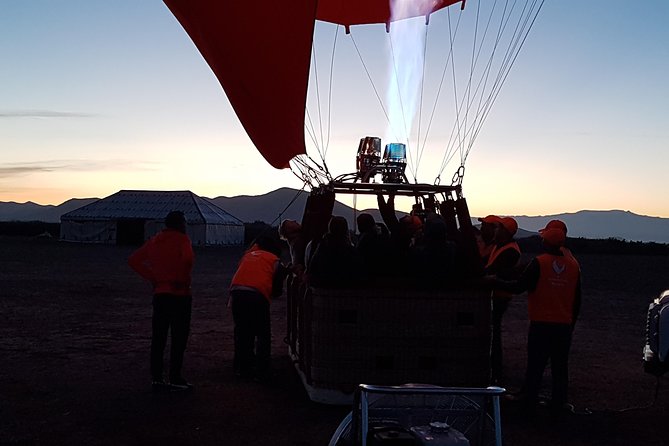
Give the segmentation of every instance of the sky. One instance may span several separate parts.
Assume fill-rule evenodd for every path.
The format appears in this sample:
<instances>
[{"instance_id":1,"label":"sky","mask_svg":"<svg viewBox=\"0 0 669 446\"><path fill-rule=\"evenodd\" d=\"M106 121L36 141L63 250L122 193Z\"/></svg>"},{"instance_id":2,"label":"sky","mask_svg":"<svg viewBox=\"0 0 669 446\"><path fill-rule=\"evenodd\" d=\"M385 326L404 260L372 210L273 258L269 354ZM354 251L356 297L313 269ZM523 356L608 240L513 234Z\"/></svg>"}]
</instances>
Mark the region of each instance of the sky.
<instances>
[{"instance_id":1,"label":"sky","mask_svg":"<svg viewBox=\"0 0 669 446\"><path fill-rule=\"evenodd\" d=\"M176 19L160 0L64 0L0 0L0 201L59 204L70 198L105 197L122 189L188 190L205 197L263 194L280 187L302 188L302 182L289 170L275 170L259 155L239 122L218 81ZM536 21L467 158L463 187L472 215L546 215L583 210L620 209L651 216L669 217L666 174L669 161L669 1L632 2L619 0L547 0ZM389 142L387 125L350 37L338 34L335 74L330 108L321 108L321 116L330 115L330 136L326 159L330 171L337 175L355 171L355 155L360 137L374 134ZM370 73L382 86L389 65L381 59L386 50L375 48L375 39L387 39L383 25L353 27L353 35ZM446 138L454 120L437 123L416 174L419 182L433 183L443 156ZM318 24L315 38L316 68L329 64L334 27ZM446 47L447 17L442 10L432 16L427 41L438 55ZM327 97L328 69L319 69L320 91L310 85L309 107ZM441 71L438 61L425 75L426 95L433 98ZM441 173L447 184L458 166L456 161ZM308 135L308 152L317 159L318 151L310 147ZM318 121L318 110L309 112L313 122Z\"/></svg>"}]
</instances>

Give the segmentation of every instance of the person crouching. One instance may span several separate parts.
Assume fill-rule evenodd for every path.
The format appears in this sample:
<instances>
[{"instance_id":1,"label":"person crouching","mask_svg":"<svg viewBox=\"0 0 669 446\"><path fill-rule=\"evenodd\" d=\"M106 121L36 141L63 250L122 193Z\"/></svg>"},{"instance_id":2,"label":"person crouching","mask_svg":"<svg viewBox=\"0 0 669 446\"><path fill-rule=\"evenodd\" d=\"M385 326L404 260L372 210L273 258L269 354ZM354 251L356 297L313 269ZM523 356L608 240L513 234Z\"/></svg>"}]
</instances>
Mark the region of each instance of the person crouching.
<instances>
[{"instance_id":1,"label":"person crouching","mask_svg":"<svg viewBox=\"0 0 669 446\"><path fill-rule=\"evenodd\" d=\"M229 305L232 309L234 325L234 353L233 368L236 376L246 379L255 378L261 380L268 379L270 370L271 342L270 307L272 297L280 295L282 291L282 282L285 277L285 269L279 261L280 247L272 238L262 237L243 255L236 272L231 281Z\"/></svg>"}]
</instances>

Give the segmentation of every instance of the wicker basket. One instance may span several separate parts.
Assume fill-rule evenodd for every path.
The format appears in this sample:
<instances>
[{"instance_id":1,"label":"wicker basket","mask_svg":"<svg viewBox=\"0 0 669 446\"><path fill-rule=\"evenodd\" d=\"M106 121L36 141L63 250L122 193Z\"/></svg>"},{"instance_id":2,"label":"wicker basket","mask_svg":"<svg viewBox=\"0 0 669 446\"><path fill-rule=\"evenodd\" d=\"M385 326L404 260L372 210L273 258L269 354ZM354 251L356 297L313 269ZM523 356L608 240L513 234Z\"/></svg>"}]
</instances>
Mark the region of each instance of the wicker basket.
<instances>
[{"instance_id":1,"label":"wicker basket","mask_svg":"<svg viewBox=\"0 0 669 446\"><path fill-rule=\"evenodd\" d=\"M292 295L293 304L289 306L296 313L289 317L296 332L288 335L295 341L290 349L311 396L314 390L352 392L359 383L386 385L401 385L409 382L451 386L484 387L490 383L490 298L484 291L476 289L445 291L410 290L398 288L376 289L349 289L343 290L310 288L301 296Z\"/></svg>"}]
</instances>

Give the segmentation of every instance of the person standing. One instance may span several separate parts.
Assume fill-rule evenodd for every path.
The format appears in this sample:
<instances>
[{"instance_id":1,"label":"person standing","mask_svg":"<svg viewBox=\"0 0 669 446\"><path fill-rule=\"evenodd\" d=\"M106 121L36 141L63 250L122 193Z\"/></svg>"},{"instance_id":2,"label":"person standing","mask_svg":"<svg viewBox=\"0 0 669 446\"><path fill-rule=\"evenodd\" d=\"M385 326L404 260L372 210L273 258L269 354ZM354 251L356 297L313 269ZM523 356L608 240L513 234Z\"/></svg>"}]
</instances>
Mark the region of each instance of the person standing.
<instances>
[{"instance_id":1,"label":"person standing","mask_svg":"<svg viewBox=\"0 0 669 446\"><path fill-rule=\"evenodd\" d=\"M495 246L494 239L497 226L501 219L495 215L489 215L482 218L478 218L479 222L481 222L480 226L479 237L477 237L477 244L480 256L484 266L486 265L492 251Z\"/></svg>"},{"instance_id":2,"label":"person standing","mask_svg":"<svg viewBox=\"0 0 669 446\"><path fill-rule=\"evenodd\" d=\"M568 393L568 357L572 339L572 333L580 311L581 301L581 273L578 261L570 254L566 254L562 248L566 239L566 225L563 230L554 223L539 231L542 239L544 252L534 258L519 278L514 281L492 280L494 286L515 293L528 292L528 313L530 322L527 345L527 366L525 380L525 400L528 409L533 410L537 402L544 369L550 359L552 380L551 411L557 415L566 408Z\"/></svg>"},{"instance_id":3,"label":"person standing","mask_svg":"<svg viewBox=\"0 0 669 446\"><path fill-rule=\"evenodd\" d=\"M186 233L186 219L182 211L172 211L165 218L165 229L150 239L129 257L128 262L131 268L153 285L153 307L150 364L153 389L158 390L168 385L163 378L163 357L169 331L171 331L171 341L169 379L169 386L174 390L186 390L193 387L182 375L183 360L190 328L192 303L191 286L191 274L194 261L194 256L191 241Z\"/></svg>"},{"instance_id":4,"label":"person standing","mask_svg":"<svg viewBox=\"0 0 669 446\"><path fill-rule=\"evenodd\" d=\"M518 228L517 222L512 217L499 217L495 223L496 227L494 238L494 245L490 251L485 269L485 274L494 275L507 280L516 278L516 267L520 258L520 248L513 238ZM511 293L501 290L492 290L492 333L491 362L492 382L500 385L503 377L502 319L512 297Z\"/></svg>"},{"instance_id":5,"label":"person standing","mask_svg":"<svg viewBox=\"0 0 669 446\"><path fill-rule=\"evenodd\" d=\"M270 305L273 296L279 296L282 291L282 283L288 271L279 262L280 249L277 243L269 237L260 237L243 256L231 281L229 305L232 309L234 325L234 351L233 367L235 375L242 378L264 380L268 379L270 371L271 340Z\"/></svg>"},{"instance_id":6,"label":"person standing","mask_svg":"<svg viewBox=\"0 0 669 446\"><path fill-rule=\"evenodd\" d=\"M563 231L566 237L568 231L565 223L560 220L550 220L547 224L544 230L555 228L559 229ZM571 250L565 246L561 246L560 249L565 256L569 256L573 257Z\"/></svg>"}]
</instances>

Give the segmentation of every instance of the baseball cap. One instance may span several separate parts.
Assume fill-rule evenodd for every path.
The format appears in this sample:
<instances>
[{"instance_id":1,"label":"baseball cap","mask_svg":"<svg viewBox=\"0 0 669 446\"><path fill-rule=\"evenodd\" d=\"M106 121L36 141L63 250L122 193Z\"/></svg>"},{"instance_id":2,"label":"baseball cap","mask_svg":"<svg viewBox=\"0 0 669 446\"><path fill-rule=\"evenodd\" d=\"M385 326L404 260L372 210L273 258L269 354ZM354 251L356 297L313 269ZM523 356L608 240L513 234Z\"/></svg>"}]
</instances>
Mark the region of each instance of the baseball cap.
<instances>
[{"instance_id":1,"label":"baseball cap","mask_svg":"<svg viewBox=\"0 0 669 446\"><path fill-rule=\"evenodd\" d=\"M478 218L478 221L485 223L492 224L500 222L500 217L495 215L488 215L488 216L480 218Z\"/></svg>"},{"instance_id":2,"label":"baseball cap","mask_svg":"<svg viewBox=\"0 0 669 446\"><path fill-rule=\"evenodd\" d=\"M563 230L566 235L567 231L567 227L565 223L560 220L555 219L550 221L549 221L544 229L552 229L554 228Z\"/></svg>"},{"instance_id":3,"label":"baseball cap","mask_svg":"<svg viewBox=\"0 0 669 446\"><path fill-rule=\"evenodd\" d=\"M509 232L512 236L515 235L518 229L518 225L516 221L516 220L511 217L504 217L499 219L499 224L505 228L505 230Z\"/></svg>"},{"instance_id":4,"label":"baseball cap","mask_svg":"<svg viewBox=\"0 0 669 446\"><path fill-rule=\"evenodd\" d=\"M557 220L552 220L547 224L545 228L539 230L539 233L544 241L549 244L555 246L562 246L566 240L567 228L563 221Z\"/></svg>"}]
</instances>

